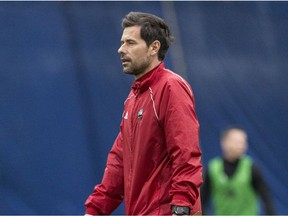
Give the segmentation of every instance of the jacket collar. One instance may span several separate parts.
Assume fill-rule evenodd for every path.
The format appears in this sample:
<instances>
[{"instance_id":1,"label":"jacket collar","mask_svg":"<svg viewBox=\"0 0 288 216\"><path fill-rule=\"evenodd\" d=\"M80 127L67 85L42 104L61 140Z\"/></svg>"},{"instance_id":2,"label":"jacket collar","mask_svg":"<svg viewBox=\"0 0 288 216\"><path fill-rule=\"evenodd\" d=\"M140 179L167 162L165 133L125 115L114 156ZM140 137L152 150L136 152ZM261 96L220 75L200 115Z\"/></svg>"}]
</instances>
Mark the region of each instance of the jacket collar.
<instances>
[{"instance_id":1,"label":"jacket collar","mask_svg":"<svg viewBox=\"0 0 288 216\"><path fill-rule=\"evenodd\" d=\"M164 68L164 64L162 61L161 63L149 72L148 72L144 75L135 81L132 85L132 90L135 95L136 95L140 94L148 89L152 84L153 83L157 80L158 76L157 74Z\"/></svg>"}]
</instances>

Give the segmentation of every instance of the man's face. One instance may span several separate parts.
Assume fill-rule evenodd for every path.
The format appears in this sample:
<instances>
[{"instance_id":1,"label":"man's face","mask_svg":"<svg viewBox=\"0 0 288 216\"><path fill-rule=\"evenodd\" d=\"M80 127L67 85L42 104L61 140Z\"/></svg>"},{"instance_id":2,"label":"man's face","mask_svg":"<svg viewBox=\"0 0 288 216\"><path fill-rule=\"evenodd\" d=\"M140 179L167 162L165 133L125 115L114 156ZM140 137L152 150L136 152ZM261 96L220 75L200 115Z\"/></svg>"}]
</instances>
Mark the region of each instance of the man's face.
<instances>
[{"instance_id":1,"label":"man's face","mask_svg":"<svg viewBox=\"0 0 288 216\"><path fill-rule=\"evenodd\" d=\"M120 54L123 67L123 71L128 74L135 75L136 79L140 77L142 75L150 70L151 59L151 55L149 47L147 47L146 42L142 39L140 35L140 31L141 27L139 26L131 26L133 27L128 27L124 29L121 40L121 45L119 49L118 48L118 53Z\"/></svg>"},{"instance_id":2,"label":"man's face","mask_svg":"<svg viewBox=\"0 0 288 216\"><path fill-rule=\"evenodd\" d=\"M224 155L227 159L234 160L238 159L246 152L248 143L247 142L247 135L243 131L234 129L236 130L234 130L229 131L229 132L222 142L222 147Z\"/></svg>"}]
</instances>

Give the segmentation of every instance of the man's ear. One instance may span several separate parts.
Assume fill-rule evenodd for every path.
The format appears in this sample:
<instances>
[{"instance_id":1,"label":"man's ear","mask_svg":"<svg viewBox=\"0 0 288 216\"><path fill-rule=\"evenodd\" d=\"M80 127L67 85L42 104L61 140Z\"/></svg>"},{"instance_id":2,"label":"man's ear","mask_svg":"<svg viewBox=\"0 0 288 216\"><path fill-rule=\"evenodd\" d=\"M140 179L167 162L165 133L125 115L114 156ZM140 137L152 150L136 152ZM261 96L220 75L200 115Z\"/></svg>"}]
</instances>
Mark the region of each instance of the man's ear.
<instances>
[{"instance_id":1,"label":"man's ear","mask_svg":"<svg viewBox=\"0 0 288 216\"><path fill-rule=\"evenodd\" d=\"M161 46L161 45L160 41L156 40L155 41L154 40L150 46L151 54L152 55L157 55Z\"/></svg>"}]
</instances>

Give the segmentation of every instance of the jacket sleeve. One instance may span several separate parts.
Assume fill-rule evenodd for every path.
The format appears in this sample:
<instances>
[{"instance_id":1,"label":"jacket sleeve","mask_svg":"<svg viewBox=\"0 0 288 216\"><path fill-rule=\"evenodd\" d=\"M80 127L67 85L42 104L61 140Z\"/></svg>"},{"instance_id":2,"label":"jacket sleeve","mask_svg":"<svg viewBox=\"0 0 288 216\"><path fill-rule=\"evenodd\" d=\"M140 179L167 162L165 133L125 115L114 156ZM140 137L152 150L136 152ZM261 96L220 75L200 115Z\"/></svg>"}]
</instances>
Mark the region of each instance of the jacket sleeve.
<instances>
[{"instance_id":1,"label":"jacket sleeve","mask_svg":"<svg viewBox=\"0 0 288 216\"><path fill-rule=\"evenodd\" d=\"M262 199L265 212L268 215L276 215L276 213L272 200L270 196L270 190L260 170L260 168L253 163L252 168L252 183L253 187L258 194L259 194Z\"/></svg>"},{"instance_id":2,"label":"jacket sleeve","mask_svg":"<svg viewBox=\"0 0 288 216\"><path fill-rule=\"evenodd\" d=\"M122 153L123 151L121 142L122 138L121 137L121 133L119 133L114 143L110 152L109 152L105 170L101 184L96 185L92 194L88 198L85 203L86 209L86 214L99 215L108 215L112 213L118 206L122 202L123 198L124 191L123 176L123 168L122 161L123 163Z\"/></svg>"},{"instance_id":3,"label":"jacket sleeve","mask_svg":"<svg viewBox=\"0 0 288 216\"><path fill-rule=\"evenodd\" d=\"M189 86L187 82L181 79L173 79L168 81L163 91L163 96L160 111L160 120L164 126L166 140L168 153L172 162L172 186L169 192L172 199L171 205L189 206L192 211L194 210L201 211L200 188L203 181L202 176L201 152L199 146L199 125L195 111L194 98L191 87Z\"/></svg>"},{"instance_id":4,"label":"jacket sleeve","mask_svg":"<svg viewBox=\"0 0 288 216\"><path fill-rule=\"evenodd\" d=\"M209 173L207 168L206 172L204 172L203 176L204 182L202 186L201 187L201 197L202 211L203 215L205 215L209 214L208 211L208 205L210 197L211 191L210 184L210 178Z\"/></svg>"}]
</instances>

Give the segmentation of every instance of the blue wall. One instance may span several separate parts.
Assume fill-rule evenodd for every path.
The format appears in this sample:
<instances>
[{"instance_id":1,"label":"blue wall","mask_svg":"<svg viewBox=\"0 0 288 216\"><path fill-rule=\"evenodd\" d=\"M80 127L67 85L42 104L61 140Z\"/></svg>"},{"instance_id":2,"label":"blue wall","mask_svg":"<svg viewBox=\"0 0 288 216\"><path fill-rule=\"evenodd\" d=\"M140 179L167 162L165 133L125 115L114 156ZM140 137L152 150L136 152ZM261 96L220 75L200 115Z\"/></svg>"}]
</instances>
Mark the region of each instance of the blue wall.
<instances>
[{"instance_id":1,"label":"blue wall","mask_svg":"<svg viewBox=\"0 0 288 216\"><path fill-rule=\"evenodd\" d=\"M92 191L95 184L100 182L105 165L107 154L119 129L123 104L134 78L123 74L117 50L120 44L122 17L130 11L144 11L163 16L162 2L140 2L0 2L0 157L0 214L84 214L84 201ZM248 130L250 147L248 152L260 166L271 190L271 194L278 214L288 214L287 188L288 176L286 154L288 136L286 130L288 126L287 71L288 61L288 3L284 2L174 2L180 36L177 40L183 44L187 72L187 79L194 89L197 112L201 127L201 146L203 153L203 164L206 166L209 159L221 153L218 142L219 130L231 124L240 124ZM172 49L166 59L166 66L174 69L171 58ZM123 214L123 205L113 213Z\"/></svg>"}]
</instances>

